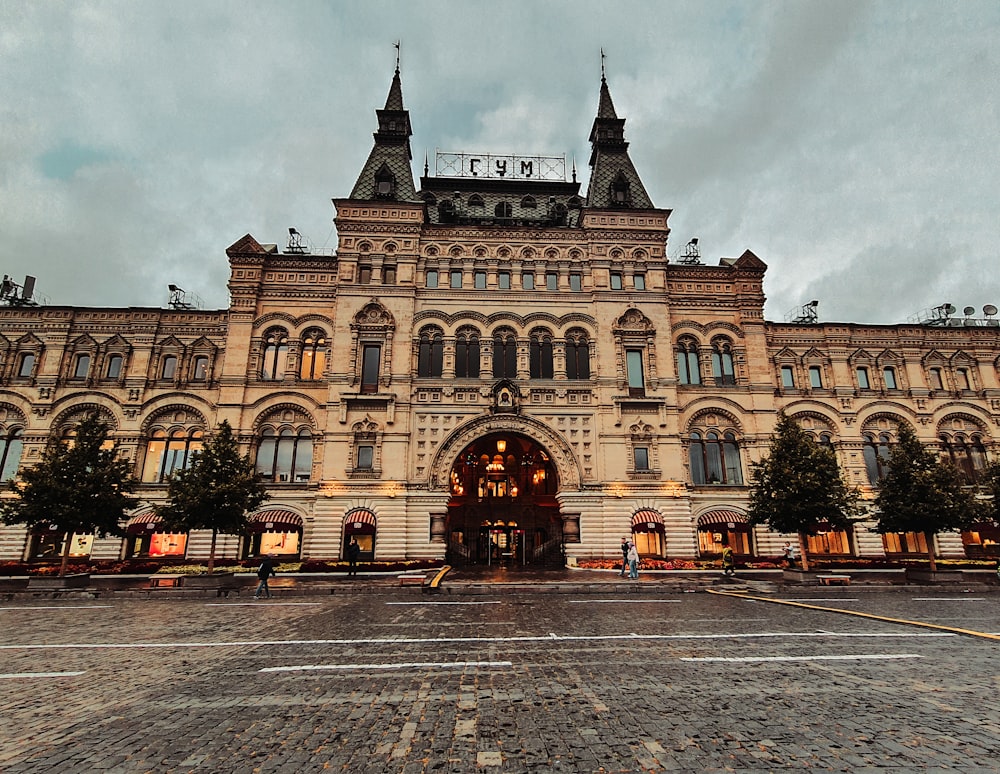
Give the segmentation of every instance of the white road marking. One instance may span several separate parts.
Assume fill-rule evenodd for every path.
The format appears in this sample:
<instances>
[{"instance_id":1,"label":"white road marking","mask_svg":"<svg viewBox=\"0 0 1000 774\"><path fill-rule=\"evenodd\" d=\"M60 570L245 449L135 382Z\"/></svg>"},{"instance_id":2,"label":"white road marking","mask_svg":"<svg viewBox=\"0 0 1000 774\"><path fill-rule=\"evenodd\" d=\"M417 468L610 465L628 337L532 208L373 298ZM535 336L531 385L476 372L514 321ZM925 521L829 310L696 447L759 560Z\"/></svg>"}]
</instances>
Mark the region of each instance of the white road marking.
<instances>
[{"instance_id":1,"label":"white road marking","mask_svg":"<svg viewBox=\"0 0 1000 774\"><path fill-rule=\"evenodd\" d=\"M205 606L236 607L238 606L261 607L288 606L319 606L323 603L314 602L310 603L294 602L270 602L265 605L260 605L255 602L248 602L244 603L235 602L231 603L205 603Z\"/></svg>"},{"instance_id":2,"label":"white road marking","mask_svg":"<svg viewBox=\"0 0 1000 774\"><path fill-rule=\"evenodd\" d=\"M501 604L501 601L488 601L460 602L386 602L385 604L391 606L437 606L488 605L494 605Z\"/></svg>"},{"instance_id":3,"label":"white road marking","mask_svg":"<svg viewBox=\"0 0 1000 774\"><path fill-rule=\"evenodd\" d=\"M38 672L16 673L0 674L0 679L21 679L44 678L52 678L77 676L85 674L85 671L71 671L69 672Z\"/></svg>"},{"instance_id":4,"label":"white road marking","mask_svg":"<svg viewBox=\"0 0 1000 774\"><path fill-rule=\"evenodd\" d=\"M680 604L682 600L666 599L599 599L597 600L569 600L569 603L590 604L600 604L604 603L615 604L626 604L631 603L635 604L648 603L657 603Z\"/></svg>"},{"instance_id":5,"label":"white road marking","mask_svg":"<svg viewBox=\"0 0 1000 774\"><path fill-rule=\"evenodd\" d=\"M111 608L113 605L91 605L69 606L32 606L10 607L0 607L0 611L27 610L62 610L95 609Z\"/></svg>"},{"instance_id":6,"label":"white road marking","mask_svg":"<svg viewBox=\"0 0 1000 774\"><path fill-rule=\"evenodd\" d=\"M91 649L157 649L227 647L317 645L407 645L470 644L553 642L634 641L740 640L825 637L830 638L912 638L957 637L953 632L838 632L789 632L649 635L631 634L609 635L559 635L553 632L547 635L500 637L378 638L348 639L267 640L200 642L18 644L0 644L0 650Z\"/></svg>"},{"instance_id":7,"label":"white road marking","mask_svg":"<svg viewBox=\"0 0 1000 774\"><path fill-rule=\"evenodd\" d=\"M797 602L855 602L859 601L859 598L848 598L826 597L821 598L782 598L778 601Z\"/></svg>"},{"instance_id":8,"label":"white road marking","mask_svg":"<svg viewBox=\"0 0 1000 774\"><path fill-rule=\"evenodd\" d=\"M863 654L859 655L825 655L803 656L777 656L755 657L682 657L680 661L693 662L735 662L739 663L762 662L793 662L818 661L881 660L920 658L919 654Z\"/></svg>"},{"instance_id":9,"label":"white road marking","mask_svg":"<svg viewBox=\"0 0 1000 774\"><path fill-rule=\"evenodd\" d=\"M966 597L958 598L951 598L931 597L929 598L911 598L911 601L947 601L951 602L980 601L985 601L985 598Z\"/></svg>"},{"instance_id":10,"label":"white road marking","mask_svg":"<svg viewBox=\"0 0 1000 774\"><path fill-rule=\"evenodd\" d=\"M327 670L350 671L392 670L415 668L429 668L446 669L471 667L482 668L508 668L512 666L512 661L482 661L480 662L414 662L392 663L358 664L308 665L271 667L261 668L258 672L290 672Z\"/></svg>"}]
</instances>

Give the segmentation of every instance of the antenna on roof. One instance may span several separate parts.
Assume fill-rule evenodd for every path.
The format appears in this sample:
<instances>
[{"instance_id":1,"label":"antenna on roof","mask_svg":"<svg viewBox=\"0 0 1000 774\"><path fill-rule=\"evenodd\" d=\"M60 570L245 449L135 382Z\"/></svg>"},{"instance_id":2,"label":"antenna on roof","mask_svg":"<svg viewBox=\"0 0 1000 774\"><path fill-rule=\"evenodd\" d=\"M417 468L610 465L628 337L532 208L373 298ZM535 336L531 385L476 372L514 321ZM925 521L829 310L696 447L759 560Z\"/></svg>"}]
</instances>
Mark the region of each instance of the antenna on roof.
<instances>
[{"instance_id":1,"label":"antenna on roof","mask_svg":"<svg viewBox=\"0 0 1000 774\"><path fill-rule=\"evenodd\" d=\"M786 320L794 324L814 324L818 322L818 318L817 309L819 302L818 300L813 300L808 303L798 308L793 310L786 315Z\"/></svg>"},{"instance_id":2,"label":"antenna on roof","mask_svg":"<svg viewBox=\"0 0 1000 774\"><path fill-rule=\"evenodd\" d=\"M400 68L400 40L397 39L394 45L396 52L396 65L395 70L398 75Z\"/></svg>"},{"instance_id":3,"label":"antenna on roof","mask_svg":"<svg viewBox=\"0 0 1000 774\"><path fill-rule=\"evenodd\" d=\"M286 249L286 253L304 254L306 251L306 247L303 243L303 236L293 227L288 228L289 235Z\"/></svg>"},{"instance_id":4,"label":"antenna on roof","mask_svg":"<svg viewBox=\"0 0 1000 774\"><path fill-rule=\"evenodd\" d=\"M683 253L678 262L685 265L700 265L701 261L700 250L698 244L698 238L696 237L690 240L685 247Z\"/></svg>"},{"instance_id":5,"label":"antenna on roof","mask_svg":"<svg viewBox=\"0 0 1000 774\"><path fill-rule=\"evenodd\" d=\"M39 301L35 299L34 289L36 278L27 274L23 285L19 285L7 275L3 275L3 279L0 283L0 303L4 303L9 306L39 306Z\"/></svg>"}]
</instances>

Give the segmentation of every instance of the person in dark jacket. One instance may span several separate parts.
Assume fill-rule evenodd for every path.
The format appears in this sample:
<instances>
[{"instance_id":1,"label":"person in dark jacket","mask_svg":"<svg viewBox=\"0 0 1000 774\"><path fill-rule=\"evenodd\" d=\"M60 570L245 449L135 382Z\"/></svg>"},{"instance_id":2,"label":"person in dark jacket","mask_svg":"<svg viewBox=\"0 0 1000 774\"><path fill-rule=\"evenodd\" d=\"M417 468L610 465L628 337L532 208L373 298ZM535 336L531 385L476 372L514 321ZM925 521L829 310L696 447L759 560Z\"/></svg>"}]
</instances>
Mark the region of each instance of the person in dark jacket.
<instances>
[{"instance_id":1,"label":"person in dark jacket","mask_svg":"<svg viewBox=\"0 0 1000 774\"><path fill-rule=\"evenodd\" d=\"M629 542L627 538L623 536L621 539L622 565L620 573L620 577L624 577L629 568L628 562Z\"/></svg>"},{"instance_id":2,"label":"person in dark jacket","mask_svg":"<svg viewBox=\"0 0 1000 774\"><path fill-rule=\"evenodd\" d=\"M271 598L271 594L268 586L268 579L276 574L273 561L270 555L263 557L257 572L259 583L254 595L254 599L259 599L262 594L267 598Z\"/></svg>"},{"instance_id":3,"label":"person in dark jacket","mask_svg":"<svg viewBox=\"0 0 1000 774\"><path fill-rule=\"evenodd\" d=\"M725 576L732 576L735 572L735 558L734 553L731 547L727 545L723 548L722 555L722 567Z\"/></svg>"},{"instance_id":4,"label":"person in dark jacket","mask_svg":"<svg viewBox=\"0 0 1000 774\"><path fill-rule=\"evenodd\" d=\"M348 576L357 576L357 565L360 554L360 547L356 538L352 538L347 548L347 557L349 564Z\"/></svg>"}]
</instances>

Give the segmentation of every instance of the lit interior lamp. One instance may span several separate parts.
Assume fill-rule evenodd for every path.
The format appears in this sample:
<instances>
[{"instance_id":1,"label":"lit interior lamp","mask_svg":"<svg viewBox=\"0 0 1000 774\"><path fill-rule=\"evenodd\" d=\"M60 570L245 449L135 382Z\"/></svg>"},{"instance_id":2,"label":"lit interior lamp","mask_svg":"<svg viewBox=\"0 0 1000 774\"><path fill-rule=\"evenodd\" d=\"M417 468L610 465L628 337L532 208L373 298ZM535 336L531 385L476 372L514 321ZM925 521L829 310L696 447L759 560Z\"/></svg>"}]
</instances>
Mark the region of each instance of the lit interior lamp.
<instances>
[{"instance_id":1,"label":"lit interior lamp","mask_svg":"<svg viewBox=\"0 0 1000 774\"><path fill-rule=\"evenodd\" d=\"M501 454L505 452L506 448L506 441L503 439L498 440L496 445L497 451Z\"/></svg>"}]
</instances>

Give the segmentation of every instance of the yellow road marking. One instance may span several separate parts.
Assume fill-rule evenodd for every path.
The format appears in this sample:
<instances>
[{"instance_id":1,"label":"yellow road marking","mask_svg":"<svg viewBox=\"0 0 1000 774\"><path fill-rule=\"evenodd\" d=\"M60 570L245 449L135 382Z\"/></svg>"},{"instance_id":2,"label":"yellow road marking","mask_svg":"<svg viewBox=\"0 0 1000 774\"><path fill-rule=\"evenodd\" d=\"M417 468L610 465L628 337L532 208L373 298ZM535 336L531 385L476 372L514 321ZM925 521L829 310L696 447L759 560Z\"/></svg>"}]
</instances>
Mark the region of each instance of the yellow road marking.
<instances>
[{"instance_id":1,"label":"yellow road marking","mask_svg":"<svg viewBox=\"0 0 1000 774\"><path fill-rule=\"evenodd\" d=\"M743 593L705 589L708 593L713 594L798 607L866 618L881 621L914 626L950 632L970 636L993 640L1000 640L1000 635L955 627L878 615L840 608L834 608L794 601L755 596Z\"/></svg>"}]
</instances>

